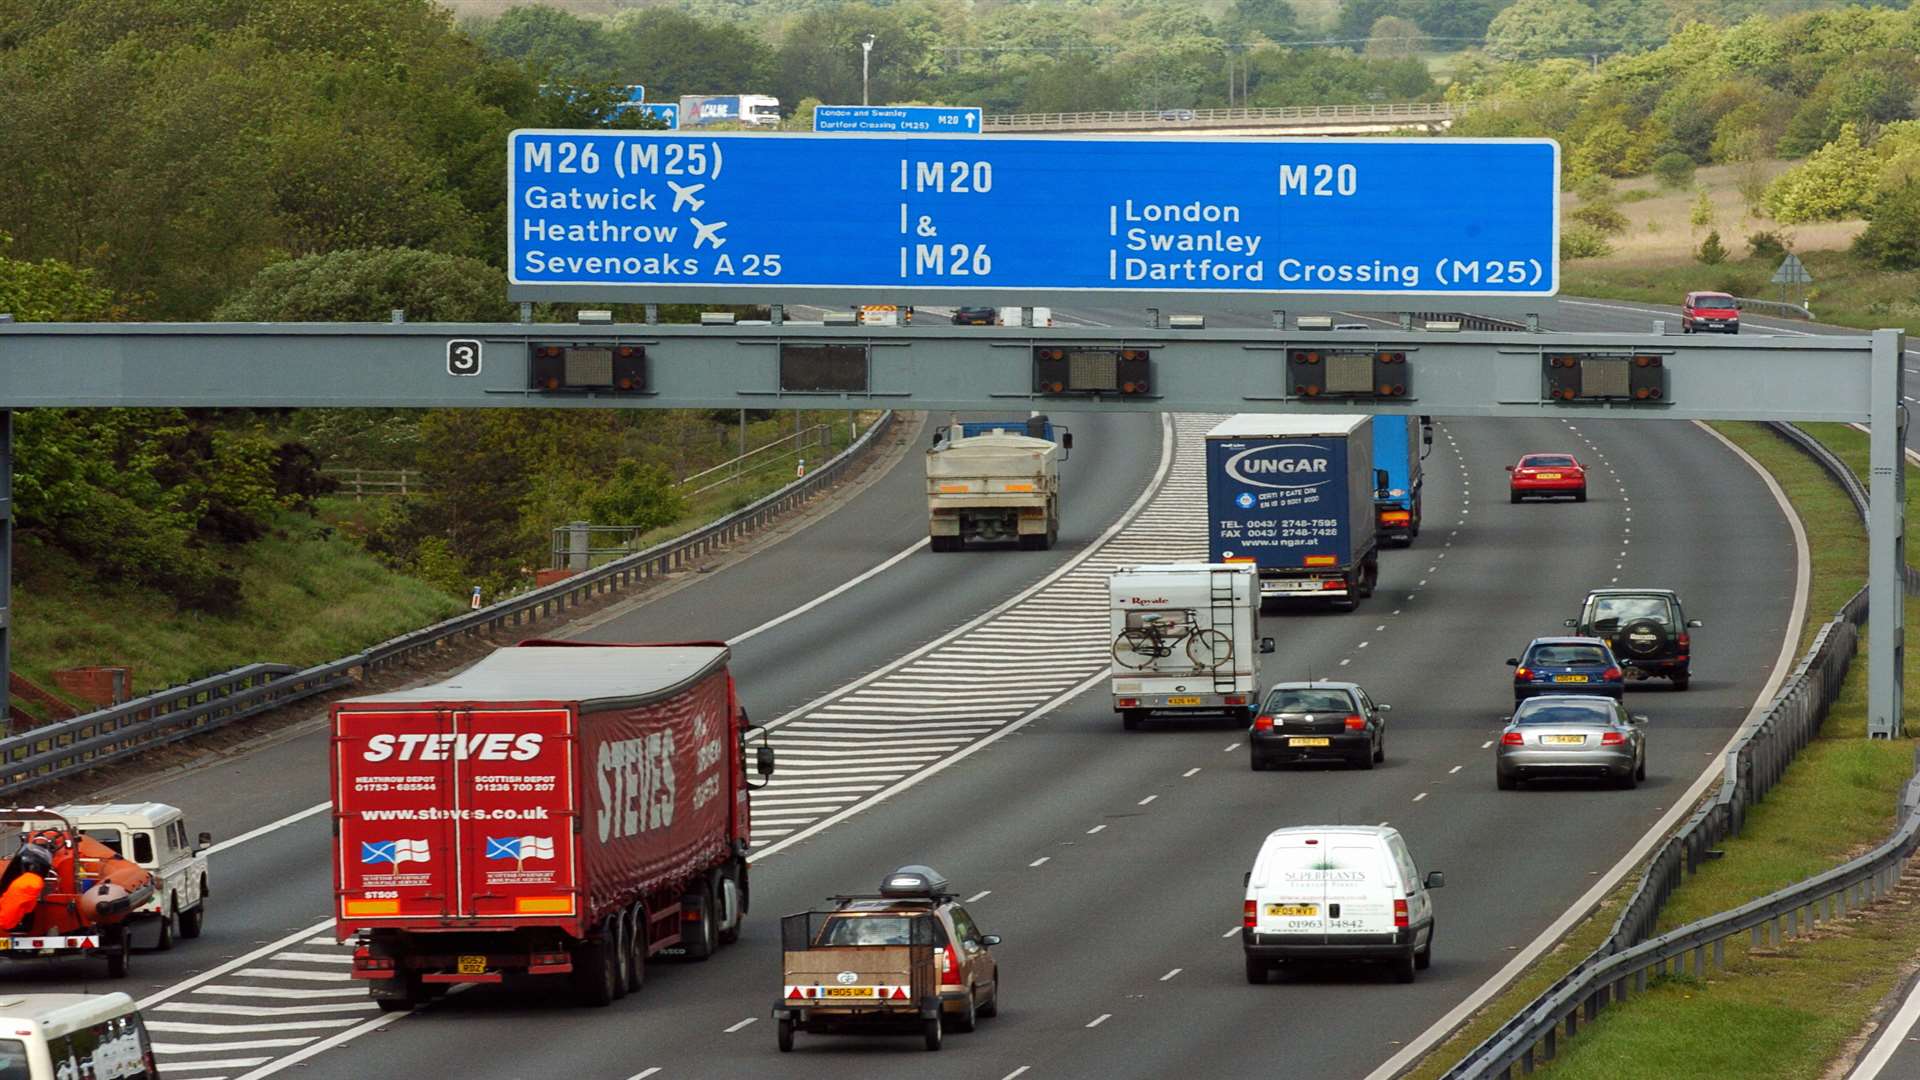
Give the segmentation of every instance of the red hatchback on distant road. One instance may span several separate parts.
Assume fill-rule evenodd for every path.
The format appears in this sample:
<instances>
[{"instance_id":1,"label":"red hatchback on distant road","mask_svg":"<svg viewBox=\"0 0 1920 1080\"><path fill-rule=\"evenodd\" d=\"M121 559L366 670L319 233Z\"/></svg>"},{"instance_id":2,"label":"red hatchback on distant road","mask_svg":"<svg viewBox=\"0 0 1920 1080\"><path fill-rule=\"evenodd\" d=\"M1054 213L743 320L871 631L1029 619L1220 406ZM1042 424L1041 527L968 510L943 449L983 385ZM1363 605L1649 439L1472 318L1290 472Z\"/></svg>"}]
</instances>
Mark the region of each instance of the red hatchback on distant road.
<instances>
[{"instance_id":1,"label":"red hatchback on distant road","mask_svg":"<svg viewBox=\"0 0 1920 1080\"><path fill-rule=\"evenodd\" d=\"M1687 294L1683 302L1682 319L1683 333L1710 332L1739 333L1739 311L1735 299L1728 294L1715 292L1696 292Z\"/></svg>"},{"instance_id":2,"label":"red hatchback on distant road","mask_svg":"<svg viewBox=\"0 0 1920 1080\"><path fill-rule=\"evenodd\" d=\"M1584 467L1569 453L1541 453L1523 456L1517 465L1506 466L1510 474L1510 502L1519 504L1524 498L1570 496L1577 502L1586 502L1587 488Z\"/></svg>"}]
</instances>

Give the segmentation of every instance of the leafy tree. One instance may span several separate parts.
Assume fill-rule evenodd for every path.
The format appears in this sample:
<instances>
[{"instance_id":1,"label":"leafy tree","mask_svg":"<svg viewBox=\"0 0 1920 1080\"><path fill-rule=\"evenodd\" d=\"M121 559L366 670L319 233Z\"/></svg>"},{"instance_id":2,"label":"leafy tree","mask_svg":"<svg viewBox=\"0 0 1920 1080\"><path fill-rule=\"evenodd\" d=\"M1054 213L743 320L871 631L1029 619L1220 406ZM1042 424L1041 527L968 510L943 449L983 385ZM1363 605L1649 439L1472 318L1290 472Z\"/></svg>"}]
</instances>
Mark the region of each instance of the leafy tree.
<instances>
[{"instance_id":1,"label":"leafy tree","mask_svg":"<svg viewBox=\"0 0 1920 1080\"><path fill-rule=\"evenodd\" d=\"M1664 185L1674 188L1681 188L1690 185L1694 177L1695 167L1693 159L1686 154L1678 151L1669 151L1655 160L1653 170Z\"/></svg>"},{"instance_id":2,"label":"leafy tree","mask_svg":"<svg viewBox=\"0 0 1920 1080\"><path fill-rule=\"evenodd\" d=\"M1624 122L1616 118L1611 118L1592 125L1574 152L1578 163L1584 169L1610 176L1625 176L1631 173L1626 159L1633 142L1633 135Z\"/></svg>"},{"instance_id":3,"label":"leafy tree","mask_svg":"<svg viewBox=\"0 0 1920 1080\"><path fill-rule=\"evenodd\" d=\"M1296 12L1288 0L1233 0L1226 18L1226 29L1237 40L1244 40L1247 36L1257 34L1275 42L1291 40L1300 36ZM1030 6L1023 5L1024 9L1031 10Z\"/></svg>"},{"instance_id":4,"label":"leafy tree","mask_svg":"<svg viewBox=\"0 0 1920 1080\"><path fill-rule=\"evenodd\" d=\"M929 71L932 40L909 27L895 10L858 2L837 7L812 9L789 23L771 60L776 93L784 102L812 95L828 103L856 103L862 99L862 43L870 34L875 40L869 63L870 99L877 103L917 98Z\"/></svg>"},{"instance_id":5,"label":"leafy tree","mask_svg":"<svg viewBox=\"0 0 1920 1080\"><path fill-rule=\"evenodd\" d=\"M1356 42L1363 41L1368 37L1373 26L1380 18L1401 14L1400 6L1391 0L1342 0L1332 37Z\"/></svg>"},{"instance_id":6,"label":"leafy tree","mask_svg":"<svg viewBox=\"0 0 1920 1080\"><path fill-rule=\"evenodd\" d=\"M1768 261L1783 259L1789 249L1789 241L1776 232L1770 231L1761 231L1750 235L1745 242L1753 258Z\"/></svg>"},{"instance_id":7,"label":"leafy tree","mask_svg":"<svg viewBox=\"0 0 1920 1080\"><path fill-rule=\"evenodd\" d=\"M1494 17L1487 30L1487 50L1494 55L1507 59L1531 60L1586 48L1597 41L1599 29L1591 11L1577 0L1518 0Z\"/></svg>"},{"instance_id":8,"label":"leafy tree","mask_svg":"<svg viewBox=\"0 0 1920 1080\"><path fill-rule=\"evenodd\" d=\"M1073 59L1050 60L1035 68L1027 79L1020 111L1047 113L1089 111L1112 108L1114 102L1127 100L1133 90L1118 73L1103 65L1092 65Z\"/></svg>"},{"instance_id":9,"label":"leafy tree","mask_svg":"<svg viewBox=\"0 0 1920 1080\"><path fill-rule=\"evenodd\" d=\"M1766 190L1763 203L1773 218L1783 223L1845 219L1862 215L1871 201L1876 170L1872 152L1864 147L1853 124L1846 124L1836 139L1811 154L1804 163L1778 176Z\"/></svg>"},{"instance_id":10,"label":"leafy tree","mask_svg":"<svg viewBox=\"0 0 1920 1080\"><path fill-rule=\"evenodd\" d=\"M1606 256L1612 252L1612 246L1604 234L1588 226L1576 225L1561 229L1561 259L1568 261Z\"/></svg>"},{"instance_id":11,"label":"leafy tree","mask_svg":"<svg viewBox=\"0 0 1920 1080\"><path fill-rule=\"evenodd\" d=\"M513 318L513 308L505 299L505 279L500 270L476 259L408 249L380 248L338 251L286 261L262 269L247 286L230 297L215 313L216 319L240 321L385 321L393 309L403 309L413 321L504 321Z\"/></svg>"},{"instance_id":12,"label":"leafy tree","mask_svg":"<svg viewBox=\"0 0 1920 1080\"><path fill-rule=\"evenodd\" d=\"M1728 253L1722 242L1718 230L1710 230L1696 252L1697 261L1707 265L1718 265L1726 260Z\"/></svg>"},{"instance_id":13,"label":"leafy tree","mask_svg":"<svg viewBox=\"0 0 1920 1080\"><path fill-rule=\"evenodd\" d=\"M601 25L551 6L514 6L492 21L482 25L476 37L492 52L521 62L546 75L592 80L604 78L614 71L613 47Z\"/></svg>"},{"instance_id":14,"label":"leafy tree","mask_svg":"<svg viewBox=\"0 0 1920 1080\"><path fill-rule=\"evenodd\" d=\"M7 258L6 251L14 241L6 232L0 230L0 313L11 313L17 321L97 321L111 318L118 310L111 292L95 283L95 274L49 258L36 263Z\"/></svg>"},{"instance_id":15,"label":"leafy tree","mask_svg":"<svg viewBox=\"0 0 1920 1080\"><path fill-rule=\"evenodd\" d=\"M1714 205L1706 189L1700 189L1690 209L1689 218L1690 225L1697 228L1702 227L1711 227L1715 222L1716 218Z\"/></svg>"},{"instance_id":16,"label":"leafy tree","mask_svg":"<svg viewBox=\"0 0 1920 1080\"><path fill-rule=\"evenodd\" d=\"M663 527L683 518L688 510L686 500L675 487L672 476L662 466L627 460L619 463L601 489L589 497L586 503L589 519L595 523L624 525L647 529Z\"/></svg>"},{"instance_id":17,"label":"leafy tree","mask_svg":"<svg viewBox=\"0 0 1920 1080\"><path fill-rule=\"evenodd\" d=\"M1896 188L1881 195L1876 202L1867 228L1854 241L1853 250L1881 269L1899 271L1920 269L1920 181L1909 179Z\"/></svg>"},{"instance_id":18,"label":"leafy tree","mask_svg":"<svg viewBox=\"0 0 1920 1080\"><path fill-rule=\"evenodd\" d=\"M1423 42L1423 34L1421 28L1411 20L1396 16L1384 16L1375 21L1370 30L1365 52L1368 57L1404 57L1413 55L1419 51Z\"/></svg>"},{"instance_id":19,"label":"leafy tree","mask_svg":"<svg viewBox=\"0 0 1920 1080\"><path fill-rule=\"evenodd\" d=\"M1503 5L1503 0L1415 0L1405 5L1400 13L1416 22L1429 34L1462 42L1484 36L1491 21Z\"/></svg>"},{"instance_id":20,"label":"leafy tree","mask_svg":"<svg viewBox=\"0 0 1920 1080\"><path fill-rule=\"evenodd\" d=\"M1620 234L1627 230L1629 223L1627 218L1609 201L1585 202L1567 215L1569 219L1600 234Z\"/></svg>"},{"instance_id":21,"label":"leafy tree","mask_svg":"<svg viewBox=\"0 0 1920 1080\"><path fill-rule=\"evenodd\" d=\"M1598 0L1592 6L1595 29L1594 41L1610 50L1644 50L1656 48L1666 40L1668 8L1656 0Z\"/></svg>"},{"instance_id":22,"label":"leafy tree","mask_svg":"<svg viewBox=\"0 0 1920 1080\"><path fill-rule=\"evenodd\" d=\"M760 38L741 25L705 21L668 8L649 8L628 13L614 23L607 37L611 69L625 81L646 84L650 100L668 101L687 94L759 93L771 78L772 49Z\"/></svg>"}]
</instances>

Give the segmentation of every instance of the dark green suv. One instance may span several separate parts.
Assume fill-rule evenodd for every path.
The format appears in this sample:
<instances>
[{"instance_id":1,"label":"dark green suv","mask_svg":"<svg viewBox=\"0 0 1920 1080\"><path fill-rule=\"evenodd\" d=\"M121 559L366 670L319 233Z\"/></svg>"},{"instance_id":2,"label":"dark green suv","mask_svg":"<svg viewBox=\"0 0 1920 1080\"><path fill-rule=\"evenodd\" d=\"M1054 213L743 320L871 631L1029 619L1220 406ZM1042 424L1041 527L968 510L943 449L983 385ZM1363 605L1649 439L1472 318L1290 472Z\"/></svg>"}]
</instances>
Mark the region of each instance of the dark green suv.
<instances>
[{"instance_id":1,"label":"dark green suv","mask_svg":"<svg viewBox=\"0 0 1920 1080\"><path fill-rule=\"evenodd\" d=\"M1703 626L1699 620L1686 620L1678 594L1670 589L1646 588L1608 588L1589 591L1578 618L1564 621L1578 635L1604 639L1631 678L1663 677L1672 680L1675 690L1687 690L1690 680L1691 629Z\"/></svg>"}]
</instances>

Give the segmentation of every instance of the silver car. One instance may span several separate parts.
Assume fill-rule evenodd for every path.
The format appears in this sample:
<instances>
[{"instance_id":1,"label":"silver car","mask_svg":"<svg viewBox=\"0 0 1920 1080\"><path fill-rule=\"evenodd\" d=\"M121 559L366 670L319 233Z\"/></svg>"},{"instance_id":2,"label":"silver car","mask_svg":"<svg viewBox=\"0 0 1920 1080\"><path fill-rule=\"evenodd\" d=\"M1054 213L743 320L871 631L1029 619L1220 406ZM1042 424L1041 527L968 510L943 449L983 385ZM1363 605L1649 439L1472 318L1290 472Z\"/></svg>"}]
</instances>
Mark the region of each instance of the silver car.
<instances>
[{"instance_id":1,"label":"silver car","mask_svg":"<svg viewBox=\"0 0 1920 1080\"><path fill-rule=\"evenodd\" d=\"M1519 703L1496 744L1496 780L1500 790L1511 790L1529 778L1591 777L1611 779L1617 787L1630 789L1646 777L1647 754L1644 715L1629 715L1621 703L1609 697L1589 695L1556 695L1531 698Z\"/></svg>"}]
</instances>

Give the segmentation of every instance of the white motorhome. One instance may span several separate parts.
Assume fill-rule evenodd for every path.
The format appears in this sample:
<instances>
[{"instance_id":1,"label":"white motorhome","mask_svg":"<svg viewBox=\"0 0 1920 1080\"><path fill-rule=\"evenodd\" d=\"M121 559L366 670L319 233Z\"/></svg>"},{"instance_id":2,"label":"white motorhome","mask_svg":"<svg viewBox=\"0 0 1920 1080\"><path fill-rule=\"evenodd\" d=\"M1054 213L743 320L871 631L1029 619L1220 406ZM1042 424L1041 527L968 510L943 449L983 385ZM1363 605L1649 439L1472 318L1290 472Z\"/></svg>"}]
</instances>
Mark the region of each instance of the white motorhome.
<instances>
[{"instance_id":1,"label":"white motorhome","mask_svg":"<svg viewBox=\"0 0 1920 1080\"><path fill-rule=\"evenodd\" d=\"M1259 637L1260 597L1255 568L1249 564L1153 564L1118 571L1109 576L1113 706L1126 730L1134 730L1151 714L1223 713L1251 718L1260 703L1259 655L1273 651L1272 639Z\"/></svg>"}]
</instances>

